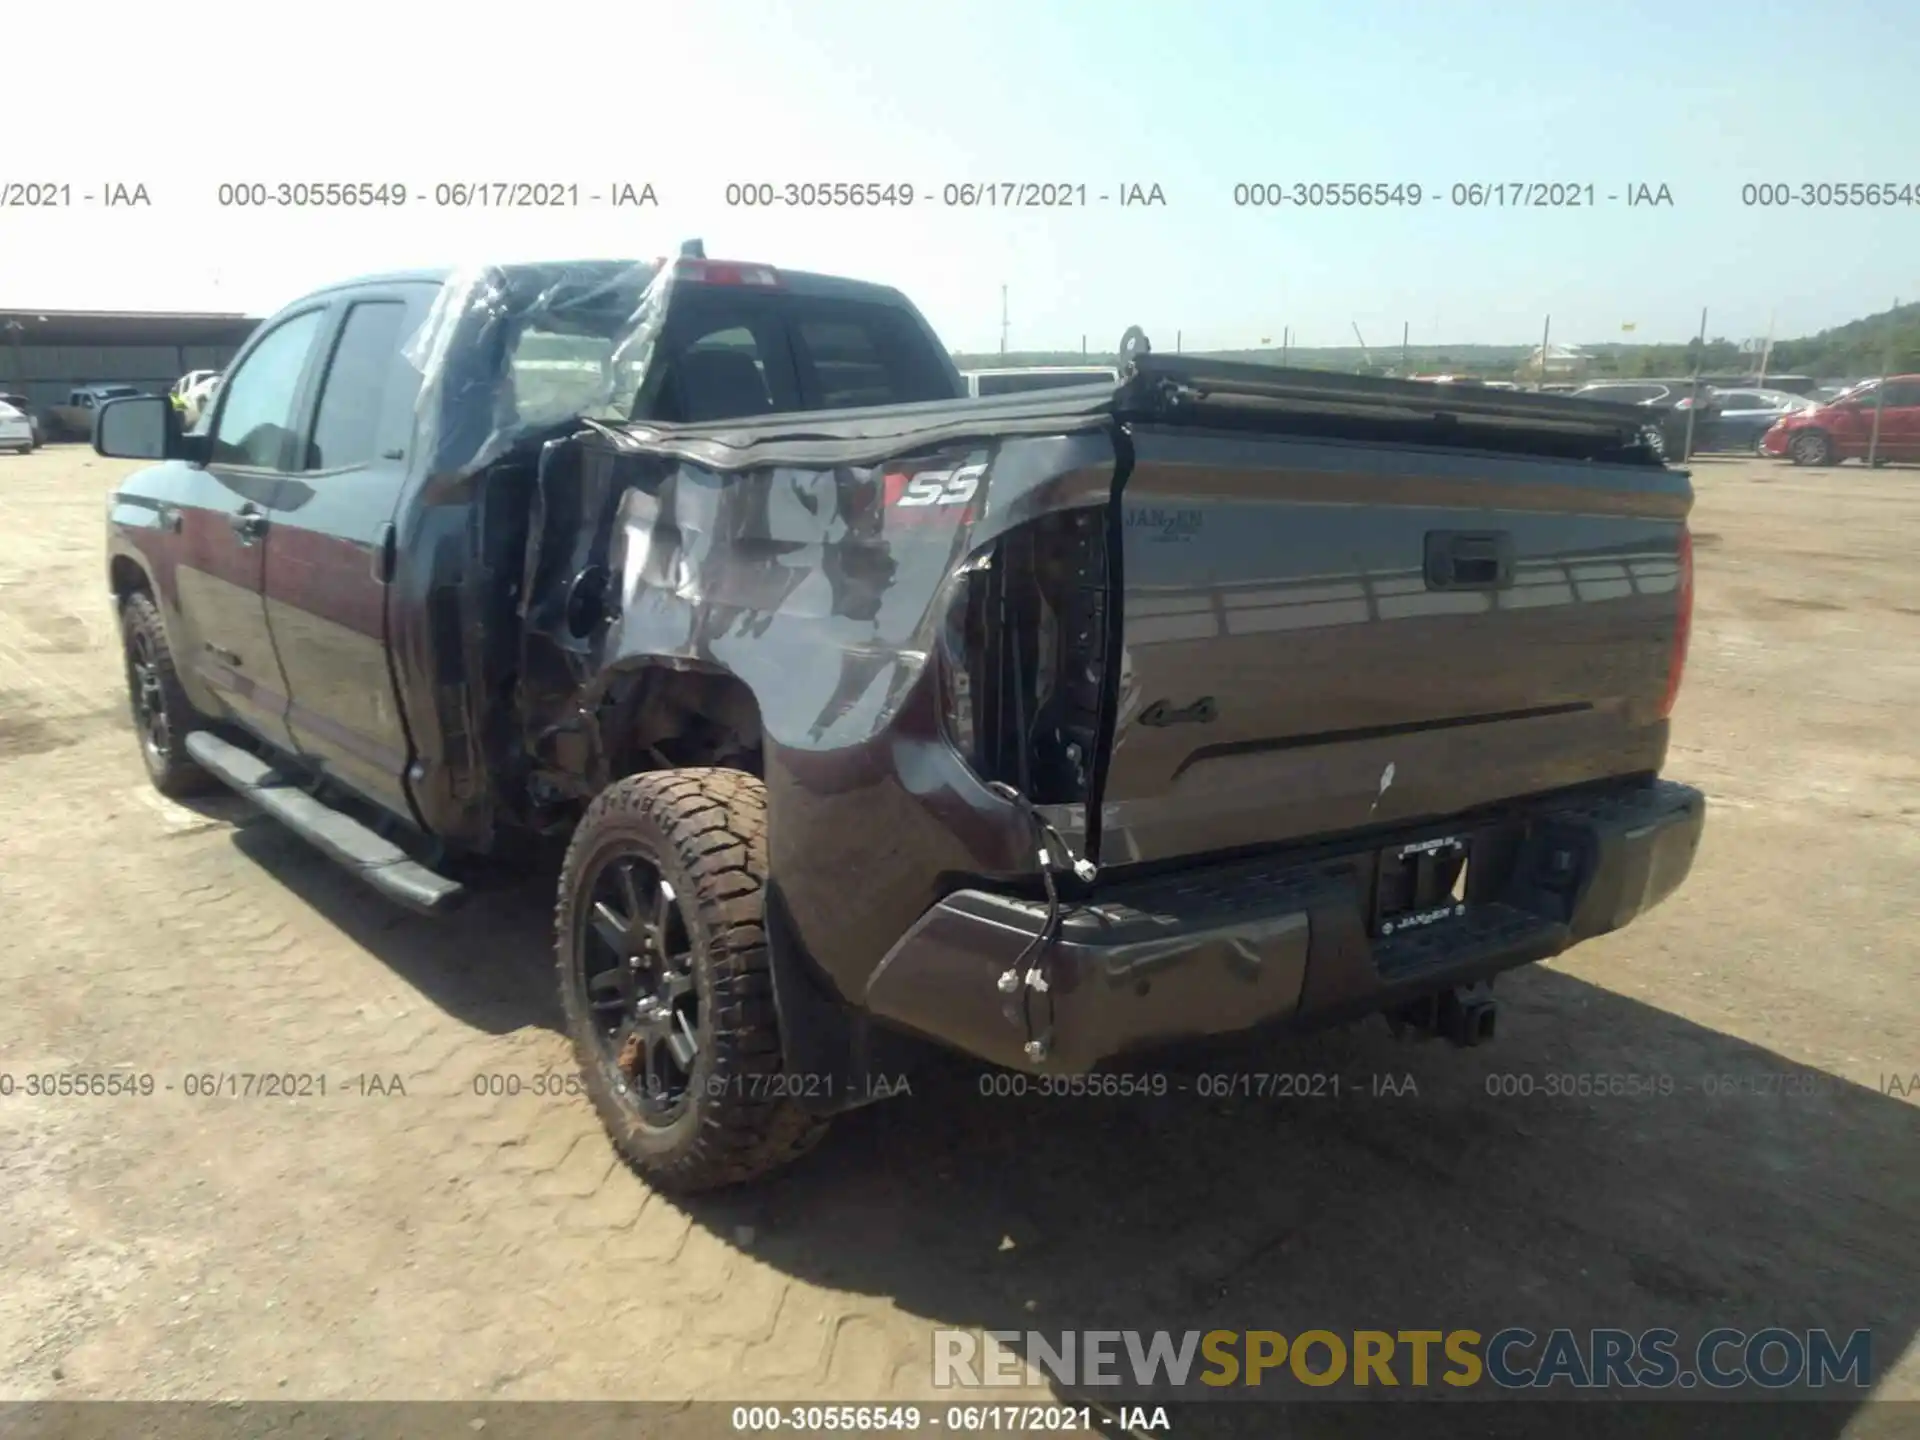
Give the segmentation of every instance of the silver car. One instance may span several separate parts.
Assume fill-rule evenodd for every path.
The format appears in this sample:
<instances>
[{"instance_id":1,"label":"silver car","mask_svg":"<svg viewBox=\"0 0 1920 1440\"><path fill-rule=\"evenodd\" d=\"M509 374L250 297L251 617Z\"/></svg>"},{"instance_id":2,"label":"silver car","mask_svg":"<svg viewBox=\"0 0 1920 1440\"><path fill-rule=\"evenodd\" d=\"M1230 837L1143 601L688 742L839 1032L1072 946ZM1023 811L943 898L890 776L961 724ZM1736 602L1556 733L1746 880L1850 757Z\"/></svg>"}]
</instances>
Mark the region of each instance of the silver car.
<instances>
[{"instance_id":1,"label":"silver car","mask_svg":"<svg viewBox=\"0 0 1920 1440\"><path fill-rule=\"evenodd\" d=\"M13 450L23 453L32 451L37 445L34 428L27 416L15 406L0 401L0 450Z\"/></svg>"}]
</instances>

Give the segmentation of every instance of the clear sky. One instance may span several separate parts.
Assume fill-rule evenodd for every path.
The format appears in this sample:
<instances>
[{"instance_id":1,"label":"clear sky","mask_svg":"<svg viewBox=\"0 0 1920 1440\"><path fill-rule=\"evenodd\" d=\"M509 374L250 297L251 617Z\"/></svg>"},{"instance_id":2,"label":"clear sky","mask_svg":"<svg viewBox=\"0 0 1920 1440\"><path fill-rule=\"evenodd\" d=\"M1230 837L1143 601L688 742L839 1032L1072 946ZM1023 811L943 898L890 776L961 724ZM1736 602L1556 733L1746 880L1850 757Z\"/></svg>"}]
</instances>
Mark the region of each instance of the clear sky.
<instances>
[{"instance_id":1,"label":"clear sky","mask_svg":"<svg viewBox=\"0 0 1920 1440\"><path fill-rule=\"evenodd\" d=\"M1160 349L1252 346L1290 326L1299 345L1398 345L1404 321L1415 343L1532 343L1550 312L1556 341L1686 339L1706 305L1712 335L1804 334L1920 295L1920 5L1914 0L1751 1L1736 7L1637 0L1085 0L688 0L675 4L221 4L90 5L82 24L43 4L8 18L8 68L0 180L71 184L70 209L0 209L0 307L271 310L309 286L370 270L471 260L662 254L697 234L712 254L884 280L910 293L956 349L996 348L1006 285L1013 349L1111 347L1128 324L1144 324ZM436 183L495 180L575 182L584 196L651 181L658 208L468 209L433 204ZM400 181L413 196L400 210L236 210L217 203L222 181ZM814 211L728 207L727 181L905 181L921 192L912 208ZM1431 196L1419 209L1240 209L1236 183L1418 182ZM1747 208L1743 183L1891 182L1916 191L1904 209ZM1084 183L1091 204L1066 210L963 209L938 203L948 182ZM1452 208L1452 185L1521 180L1594 185L1596 209ZM115 182L146 185L151 207L111 210L81 199ZM1124 208L1097 195L1159 184L1165 207ZM1670 187L1672 206L1628 208L1624 195L1638 184Z\"/></svg>"}]
</instances>

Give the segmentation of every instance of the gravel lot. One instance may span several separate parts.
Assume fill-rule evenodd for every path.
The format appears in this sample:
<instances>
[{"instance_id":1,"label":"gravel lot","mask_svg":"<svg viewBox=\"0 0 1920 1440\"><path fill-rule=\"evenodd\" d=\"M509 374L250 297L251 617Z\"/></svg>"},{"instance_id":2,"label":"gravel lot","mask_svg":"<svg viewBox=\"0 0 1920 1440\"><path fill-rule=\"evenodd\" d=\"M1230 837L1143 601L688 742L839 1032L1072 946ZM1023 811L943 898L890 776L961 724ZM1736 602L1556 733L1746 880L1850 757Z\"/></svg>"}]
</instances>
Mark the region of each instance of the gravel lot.
<instances>
[{"instance_id":1,"label":"gravel lot","mask_svg":"<svg viewBox=\"0 0 1920 1440\"><path fill-rule=\"evenodd\" d=\"M801 1168L756 1192L685 1205L655 1195L617 1163L571 1078L549 976L547 875L435 923L396 912L235 800L181 809L148 792L129 726L102 561L102 494L126 466L61 446L0 464L0 1071L17 1080L0 1113L0 1398L932 1398L929 1332L937 1326L1140 1328L1454 1326L1874 1327L1881 1395L1920 1399L1920 1096L1901 1093L1920 1070L1920 741L1920 469L1804 471L1745 459L1697 466L1698 619L1668 772L1711 793L1708 837L1689 887L1640 925L1507 981L1501 1041L1480 1052L1395 1044L1377 1022L1265 1055L1267 1069L1342 1074L1339 1100L989 1100L960 1067L843 1123ZM153 1074L148 1097L27 1097L25 1076L62 1069ZM325 1097L190 1096L191 1074L325 1074ZM1671 1076L1670 1097L1547 1095L1554 1075ZM1534 1094L1495 1096L1507 1075Z\"/></svg>"}]
</instances>

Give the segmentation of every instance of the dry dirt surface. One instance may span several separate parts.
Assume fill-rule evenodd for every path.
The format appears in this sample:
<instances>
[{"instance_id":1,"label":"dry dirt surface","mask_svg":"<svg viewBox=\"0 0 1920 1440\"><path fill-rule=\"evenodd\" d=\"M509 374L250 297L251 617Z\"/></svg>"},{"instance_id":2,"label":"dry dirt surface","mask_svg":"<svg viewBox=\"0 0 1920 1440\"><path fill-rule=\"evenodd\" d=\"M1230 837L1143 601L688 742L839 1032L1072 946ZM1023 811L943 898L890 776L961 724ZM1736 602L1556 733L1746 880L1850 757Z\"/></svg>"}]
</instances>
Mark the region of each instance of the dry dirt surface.
<instances>
[{"instance_id":1,"label":"dry dirt surface","mask_svg":"<svg viewBox=\"0 0 1920 1440\"><path fill-rule=\"evenodd\" d=\"M1873 1327L1879 1395L1920 1398L1920 1111L1906 1089L1920 1068L1920 742L1920 472L1709 461L1697 467L1698 620L1668 772L1711 793L1708 835L1690 884L1643 923L1503 982L1502 1038L1481 1051L1397 1044L1377 1022L1262 1054L1264 1070L1340 1074L1339 1099L988 1099L964 1067L844 1121L799 1168L756 1190L683 1205L653 1193L618 1163L574 1085L550 983L547 874L436 923L396 911L235 800L182 809L150 793L137 757L102 568L103 494L127 467L62 446L0 464L0 1076L0 1398L930 1399L933 1328L1547 1328ZM153 1075L146 1096L29 1096L31 1074ZM195 1095L196 1076L325 1076L325 1096ZM1666 1095L1547 1094L1556 1076L1670 1077Z\"/></svg>"}]
</instances>

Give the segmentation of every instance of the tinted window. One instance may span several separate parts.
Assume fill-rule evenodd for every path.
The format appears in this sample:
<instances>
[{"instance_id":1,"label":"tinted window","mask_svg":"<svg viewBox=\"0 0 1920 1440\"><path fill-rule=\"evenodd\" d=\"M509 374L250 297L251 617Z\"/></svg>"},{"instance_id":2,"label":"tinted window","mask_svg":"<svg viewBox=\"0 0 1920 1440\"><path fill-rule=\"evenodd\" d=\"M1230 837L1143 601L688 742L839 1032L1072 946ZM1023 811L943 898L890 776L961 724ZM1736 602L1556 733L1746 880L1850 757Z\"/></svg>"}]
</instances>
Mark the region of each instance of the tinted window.
<instances>
[{"instance_id":1,"label":"tinted window","mask_svg":"<svg viewBox=\"0 0 1920 1440\"><path fill-rule=\"evenodd\" d=\"M761 334L744 325L730 325L695 335L671 360L661 406L662 417L690 424L762 414L774 409L772 389L768 382L768 358L778 337L763 325Z\"/></svg>"},{"instance_id":2,"label":"tinted window","mask_svg":"<svg viewBox=\"0 0 1920 1440\"><path fill-rule=\"evenodd\" d=\"M360 302L351 307L333 352L318 406L306 464L308 470L333 469L370 463L374 456L383 398L402 340L401 331L406 311L403 301Z\"/></svg>"},{"instance_id":3,"label":"tinted window","mask_svg":"<svg viewBox=\"0 0 1920 1440\"><path fill-rule=\"evenodd\" d=\"M798 327L799 346L810 357L820 392L820 403L826 408L852 408L890 403L895 390L874 333L867 327L847 320L803 320Z\"/></svg>"},{"instance_id":4,"label":"tinted window","mask_svg":"<svg viewBox=\"0 0 1920 1440\"><path fill-rule=\"evenodd\" d=\"M1920 382L1910 381L1889 381L1885 388L1886 392L1885 405L1889 407L1908 407L1920 405Z\"/></svg>"},{"instance_id":5,"label":"tinted window","mask_svg":"<svg viewBox=\"0 0 1920 1440\"><path fill-rule=\"evenodd\" d=\"M684 424L771 413L951 399L964 393L946 367L945 354L905 310L867 301L804 297L739 287L690 285L680 289L670 308L666 329L645 376L616 377L615 412Z\"/></svg>"},{"instance_id":6,"label":"tinted window","mask_svg":"<svg viewBox=\"0 0 1920 1440\"><path fill-rule=\"evenodd\" d=\"M1716 394L1710 398L1722 408L1728 410L1750 410L1774 408L1773 403L1767 398L1753 392L1739 391L1729 391Z\"/></svg>"},{"instance_id":7,"label":"tinted window","mask_svg":"<svg viewBox=\"0 0 1920 1440\"><path fill-rule=\"evenodd\" d=\"M812 377L810 403L825 408L921 403L955 398L960 392L942 365L936 346L904 310L885 305L853 300L808 300L795 303L792 339L803 380Z\"/></svg>"},{"instance_id":8,"label":"tinted window","mask_svg":"<svg viewBox=\"0 0 1920 1440\"><path fill-rule=\"evenodd\" d=\"M214 464L280 469L288 459L291 425L301 377L325 311L316 309L293 317L265 336L222 387L223 402L212 447Z\"/></svg>"}]
</instances>

